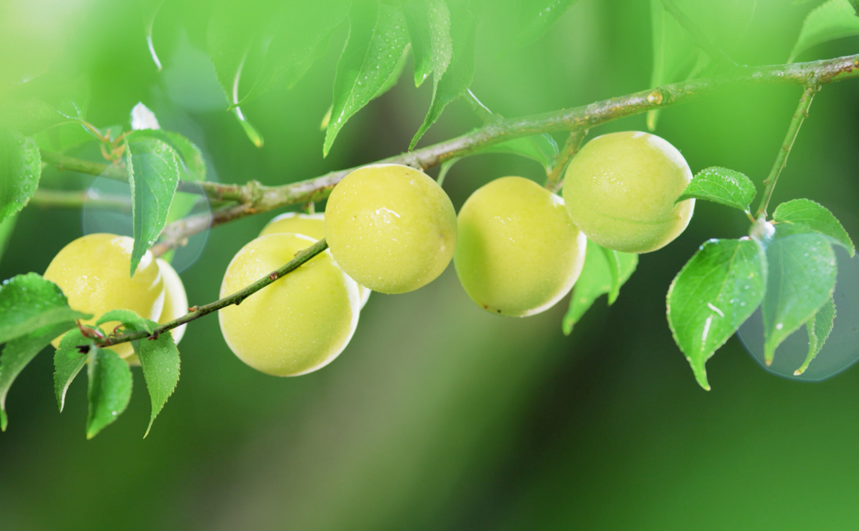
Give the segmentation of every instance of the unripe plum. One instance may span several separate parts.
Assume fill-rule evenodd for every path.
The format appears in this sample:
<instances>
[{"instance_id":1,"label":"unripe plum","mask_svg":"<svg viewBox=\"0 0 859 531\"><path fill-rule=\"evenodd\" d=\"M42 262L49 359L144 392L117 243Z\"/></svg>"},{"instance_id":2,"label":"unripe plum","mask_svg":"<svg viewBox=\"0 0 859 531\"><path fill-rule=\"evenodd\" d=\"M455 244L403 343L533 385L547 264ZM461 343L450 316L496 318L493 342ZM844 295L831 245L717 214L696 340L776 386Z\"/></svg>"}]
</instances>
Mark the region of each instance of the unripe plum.
<instances>
[{"instance_id":1,"label":"unripe plum","mask_svg":"<svg viewBox=\"0 0 859 531\"><path fill-rule=\"evenodd\" d=\"M157 320L163 310L165 294L163 276L155 259L149 251L144 254L133 277L129 275L133 238L101 233L87 235L72 241L61 250L48 266L43 278L53 282L59 286L68 299L70 307L75 310L94 315L84 324L93 324L107 311L118 309L130 310L147 319ZM109 347L122 358L134 353L130 342ZM109 322L102 325L103 330L109 332L120 323ZM53 342L55 348L60 343L58 339Z\"/></svg>"},{"instance_id":2,"label":"unripe plum","mask_svg":"<svg viewBox=\"0 0 859 531\"><path fill-rule=\"evenodd\" d=\"M356 328L360 309L358 285L337 266L329 252L325 250L283 278L251 295L239 304L224 308L219 313L221 329L228 346L244 363L264 373L279 376L296 376L314 371L328 364L339 355L349 342ZM294 258L295 254L313 244L314 239L298 234L271 234L257 238L246 245L235 255L225 274L220 293L222 298L238 291L271 273Z\"/></svg>"},{"instance_id":3,"label":"unripe plum","mask_svg":"<svg viewBox=\"0 0 859 531\"><path fill-rule=\"evenodd\" d=\"M318 214L290 213L286 213L272 219L264 228L260 235L261 236L278 233L292 233L304 235L318 241L325 237L324 214ZM361 308L363 308L372 292L371 290L359 284L359 290L361 302Z\"/></svg>"},{"instance_id":4,"label":"unripe plum","mask_svg":"<svg viewBox=\"0 0 859 531\"><path fill-rule=\"evenodd\" d=\"M606 248L631 253L646 253L662 248L682 233L692 217L695 201L691 199L674 204L692 178L691 170L680 152L664 139L648 133L628 131L603 135L588 142L573 159L566 170L563 193L567 209L572 220L592 241Z\"/></svg>"},{"instance_id":5,"label":"unripe plum","mask_svg":"<svg viewBox=\"0 0 859 531\"><path fill-rule=\"evenodd\" d=\"M424 286L439 276L449 264L456 246L456 214L449 198L437 183L422 172L406 166L389 164L364 167L349 174L335 187L328 201L325 216L326 237L334 258L347 274L361 284L375 291L392 294L409 292Z\"/></svg>"},{"instance_id":6,"label":"unripe plum","mask_svg":"<svg viewBox=\"0 0 859 531\"><path fill-rule=\"evenodd\" d=\"M460 281L468 294L481 308L496 314L521 317L536 314L551 307L568 293L578 278L584 263L587 239L572 222L566 211L563 200L530 180L519 177L505 177L493 181L474 192L461 209L458 219L458 242L454 262Z\"/></svg>"}]
</instances>

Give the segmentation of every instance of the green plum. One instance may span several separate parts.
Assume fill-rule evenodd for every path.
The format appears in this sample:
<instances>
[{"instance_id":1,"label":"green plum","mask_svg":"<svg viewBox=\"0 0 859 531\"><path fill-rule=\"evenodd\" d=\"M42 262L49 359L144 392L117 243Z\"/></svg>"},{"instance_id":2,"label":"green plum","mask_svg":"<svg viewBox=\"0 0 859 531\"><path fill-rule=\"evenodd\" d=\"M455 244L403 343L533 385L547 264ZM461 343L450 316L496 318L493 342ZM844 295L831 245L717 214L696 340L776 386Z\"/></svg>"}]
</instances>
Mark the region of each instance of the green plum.
<instances>
[{"instance_id":1,"label":"green plum","mask_svg":"<svg viewBox=\"0 0 859 531\"><path fill-rule=\"evenodd\" d=\"M457 240L456 213L448 197L438 184L424 173L406 166L389 164L364 167L349 174L335 187L328 201L325 216L326 237L334 258L347 274L359 283L375 291L391 294L404 293L418 289L438 277L448 265L453 255Z\"/></svg>"},{"instance_id":2,"label":"green plum","mask_svg":"<svg viewBox=\"0 0 859 531\"><path fill-rule=\"evenodd\" d=\"M454 259L457 274L466 292L481 308L496 314L522 317L537 314L551 307L568 293L578 278L584 263L587 240L573 223L567 213L562 199L532 181L519 177L505 177L493 181L474 192L461 209L458 219L459 240Z\"/></svg>"},{"instance_id":3,"label":"green plum","mask_svg":"<svg viewBox=\"0 0 859 531\"><path fill-rule=\"evenodd\" d=\"M652 134L640 132L620 132L608 134L595 138L586 144L570 163L566 171L563 189L563 195L571 219L592 241L606 248L631 253L644 253L658 250L672 241L685 230L693 214L695 199L690 199L675 203L693 177L691 171L680 152L664 139Z\"/></svg>"}]
</instances>

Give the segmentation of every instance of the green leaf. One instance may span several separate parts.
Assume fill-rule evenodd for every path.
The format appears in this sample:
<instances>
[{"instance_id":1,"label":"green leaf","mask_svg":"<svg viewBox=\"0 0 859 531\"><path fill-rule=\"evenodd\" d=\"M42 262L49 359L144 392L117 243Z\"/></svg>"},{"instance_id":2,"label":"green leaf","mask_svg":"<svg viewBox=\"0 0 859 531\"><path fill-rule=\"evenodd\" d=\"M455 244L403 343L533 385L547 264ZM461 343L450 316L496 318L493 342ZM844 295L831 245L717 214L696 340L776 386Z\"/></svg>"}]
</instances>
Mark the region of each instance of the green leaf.
<instances>
[{"instance_id":1,"label":"green leaf","mask_svg":"<svg viewBox=\"0 0 859 531\"><path fill-rule=\"evenodd\" d=\"M14 381L20 373L33 358L53 340L69 330L75 324L68 322L64 323L54 324L38 329L27 335L21 336L6 343L0 355L0 409L3 413L0 427L4 432L7 422L5 411L5 401L9 390Z\"/></svg>"},{"instance_id":2,"label":"green leaf","mask_svg":"<svg viewBox=\"0 0 859 531\"><path fill-rule=\"evenodd\" d=\"M96 141L96 137L78 121L63 123L37 133L34 136L39 148L59 153L63 153L87 143Z\"/></svg>"},{"instance_id":3,"label":"green leaf","mask_svg":"<svg viewBox=\"0 0 859 531\"><path fill-rule=\"evenodd\" d=\"M13 232L17 218L17 215L13 215L0 223L0 262Z\"/></svg>"},{"instance_id":4,"label":"green leaf","mask_svg":"<svg viewBox=\"0 0 859 531\"><path fill-rule=\"evenodd\" d=\"M822 348L832 331L836 314L836 309L834 300L831 296L823 306L815 312L814 316L806 322L806 327L809 340L809 347L806 359L800 368L794 372L795 377L803 374Z\"/></svg>"},{"instance_id":5,"label":"green leaf","mask_svg":"<svg viewBox=\"0 0 859 531\"><path fill-rule=\"evenodd\" d=\"M232 110L243 130L250 141L258 148L262 148L264 145L264 139L260 132L247 120L239 107L235 105Z\"/></svg>"},{"instance_id":6,"label":"green leaf","mask_svg":"<svg viewBox=\"0 0 859 531\"><path fill-rule=\"evenodd\" d=\"M285 76L289 89L298 82L317 59L324 55L328 47L331 32L349 15L350 0L315 0L311 2L285 2L274 29L274 34L267 49L260 72L247 95L239 101L242 103L263 93L271 88L281 78Z\"/></svg>"},{"instance_id":7,"label":"green leaf","mask_svg":"<svg viewBox=\"0 0 859 531\"><path fill-rule=\"evenodd\" d=\"M41 173L41 161L39 149L35 141L16 132L0 128L0 221L7 219L24 208L38 187Z\"/></svg>"},{"instance_id":8,"label":"green leaf","mask_svg":"<svg viewBox=\"0 0 859 531\"><path fill-rule=\"evenodd\" d=\"M86 363L89 350L96 347L90 339L84 337L78 329L73 329L64 335L60 344L54 355L54 390L60 412L63 411L66 393L71 383Z\"/></svg>"},{"instance_id":9,"label":"green leaf","mask_svg":"<svg viewBox=\"0 0 859 531\"><path fill-rule=\"evenodd\" d=\"M611 280L610 290L608 292L608 304L612 305L618 297L622 286L628 279L637 267L638 259L637 254L619 252L611 249L602 248L609 269Z\"/></svg>"},{"instance_id":10,"label":"green leaf","mask_svg":"<svg viewBox=\"0 0 859 531\"><path fill-rule=\"evenodd\" d=\"M733 240L713 240L706 242L677 275L670 286L667 296L667 309L668 321L675 341L689 362L700 386L706 390L710 389L706 373L705 362L724 344L763 301L767 274L767 259L759 245L751 239Z\"/></svg>"},{"instance_id":11,"label":"green leaf","mask_svg":"<svg viewBox=\"0 0 859 531\"><path fill-rule=\"evenodd\" d=\"M749 206L756 194L755 186L747 176L737 171L719 167L711 167L700 171L693 179L675 203L693 198L707 200L745 211L749 211Z\"/></svg>"},{"instance_id":12,"label":"green leaf","mask_svg":"<svg viewBox=\"0 0 859 531\"><path fill-rule=\"evenodd\" d=\"M698 48L690 35L664 7L661 0L651 0L651 10L653 57L653 66L651 80L652 87L685 80L699 74L710 62L710 58ZM674 0L678 8L699 26L702 32L718 47L727 52L733 50L746 32L754 14L756 4L756 0ZM647 115L647 125L650 130L655 130L660 110L650 110Z\"/></svg>"},{"instance_id":13,"label":"green leaf","mask_svg":"<svg viewBox=\"0 0 859 531\"><path fill-rule=\"evenodd\" d=\"M817 45L836 39L859 35L859 18L853 5L847 0L829 0L813 10L806 16L798 38L790 55L789 62L793 62L799 54Z\"/></svg>"},{"instance_id":14,"label":"green leaf","mask_svg":"<svg viewBox=\"0 0 859 531\"><path fill-rule=\"evenodd\" d=\"M30 135L57 125L72 122L80 122L85 116L89 98L89 84L86 78L82 76L74 79L70 79L53 71L32 79L18 86L0 101L0 124L5 128Z\"/></svg>"},{"instance_id":15,"label":"green leaf","mask_svg":"<svg viewBox=\"0 0 859 531\"><path fill-rule=\"evenodd\" d=\"M258 50L261 46L259 38L265 23L265 16L271 15L263 4L257 1L248 2L217 2L210 18L206 37L207 48L215 70L216 76L224 92L232 110L249 139L258 147L263 147L263 137L247 120L238 106L240 99L239 91L241 74L252 48Z\"/></svg>"},{"instance_id":16,"label":"green leaf","mask_svg":"<svg viewBox=\"0 0 859 531\"><path fill-rule=\"evenodd\" d=\"M470 86L474 75L474 60L476 36L482 4L482 0L450 0L449 4L450 14L450 28L452 47L452 54L450 63L440 80L436 81L435 76L432 101L430 108L422 124L410 143L409 150L413 149L430 126L437 121L445 107L450 103L463 95Z\"/></svg>"},{"instance_id":17,"label":"green leaf","mask_svg":"<svg viewBox=\"0 0 859 531\"><path fill-rule=\"evenodd\" d=\"M162 65L156 53L152 39L152 30L155 19L165 0L144 0L142 5L144 25L144 30L147 44L151 57L159 72L162 70Z\"/></svg>"},{"instance_id":18,"label":"green leaf","mask_svg":"<svg viewBox=\"0 0 859 531\"><path fill-rule=\"evenodd\" d=\"M34 273L28 273L5 280L0 288L0 344L47 327L60 324L67 326L66 331L74 325L74 321L80 319L88 319L93 316L73 311L68 305L67 299L58 286Z\"/></svg>"},{"instance_id":19,"label":"green leaf","mask_svg":"<svg viewBox=\"0 0 859 531\"><path fill-rule=\"evenodd\" d=\"M334 82L332 112L326 133L322 155L327 155L339 132L351 116L365 106L384 85L396 68L408 40L405 20L402 10L395 6L371 0L361 0L355 2L350 13L350 34L337 66Z\"/></svg>"},{"instance_id":20,"label":"green leaf","mask_svg":"<svg viewBox=\"0 0 859 531\"><path fill-rule=\"evenodd\" d=\"M554 162L559 150L557 144L552 136L546 133L512 140L498 144L492 145L477 151L473 154L494 153L505 153L519 155L533 160L542 165L545 170L550 169Z\"/></svg>"},{"instance_id":21,"label":"green leaf","mask_svg":"<svg viewBox=\"0 0 859 531\"><path fill-rule=\"evenodd\" d=\"M579 0L533 0L520 3L520 19L523 25L523 30L514 40L516 46L521 46L529 44L540 38L551 26L555 24L565 12Z\"/></svg>"},{"instance_id":22,"label":"green leaf","mask_svg":"<svg viewBox=\"0 0 859 531\"><path fill-rule=\"evenodd\" d=\"M764 357L767 364L772 362L777 346L813 316L832 294L836 282L837 266L834 252L827 238L817 233L794 233L784 230L783 226L776 226L776 237L769 245L766 252L769 265L769 275L766 294L762 307L764 334Z\"/></svg>"},{"instance_id":23,"label":"green leaf","mask_svg":"<svg viewBox=\"0 0 859 531\"><path fill-rule=\"evenodd\" d=\"M126 328L135 331L145 331L151 333L153 328L149 321L143 318L133 311L124 309L115 309L107 312L100 317L96 324L99 326L109 322L119 322Z\"/></svg>"},{"instance_id":24,"label":"green leaf","mask_svg":"<svg viewBox=\"0 0 859 531\"><path fill-rule=\"evenodd\" d=\"M129 274L133 276L142 257L158 238L166 223L170 207L178 185L179 177L179 168L178 157L174 149L164 142L149 135L149 131L136 131L129 134L126 149L126 163L131 194L134 243Z\"/></svg>"},{"instance_id":25,"label":"green leaf","mask_svg":"<svg viewBox=\"0 0 859 531\"><path fill-rule=\"evenodd\" d=\"M133 342L134 349L140 361L150 397L151 403L151 413L150 422L144 438L148 435L154 421L177 386L180 370L180 359L178 350L170 333L163 333L156 339L148 339ZM156 323L150 323L152 327Z\"/></svg>"},{"instance_id":26,"label":"green leaf","mask_svg":"<svg viewBox=\"0 0 859 531\"><path fill-rule=\"evenodd\" d=\"M609 304L613 303L619 293L620 288L629 278L636 269L638 261L638 256L634 254L618 252L606 249L588 239L585 263L582 271L574 287L570 305L562 323L562 328L565 335L569 335L572 331L574 326L591 306L597 298L604 294L609 294Z\"/></svg>"},{"instance_id":27,"label":"green leaf","mask_svg":"<svg viewBox=\"0 0 859 531\"><path fill-rule=\"evenodd\" d=\"M850 237L841 224L829 210L816 202L806 199L797 199L780 204L772 215L775 222L794 225L794 232L815 232L831 238L834 242L844 247L849 253L852 258L855 253L855 247Z\"/></svg>"},{"instance_id":28,"label":"green leaf","mask_svg":"<svg viewBox=\"0 0 859 531\"><path fill-rule=\"evenodd\" d=\"M394 87L398 83L407 62L411 47L410 43L407 43L402 52L400 58L393 71L385 82L373 96L371 99L377 99Z\"/></svg>"},{"instance_id":29,"label":"green leaf","mask_svg":"<svg viewBox=\"0 0 859 531\"><path fill-rule=\"evenodd\" d=\"M105 427L114 422L126 408L130 400L132 389L132 373L127 363L118 357L116 353L108 349L91 349L88 355L88 415L86 428L87 439L91 439Z\"/></svg>"},{"instance_id":30,"label":"green leaf","mask_svg":"<svg viewBox=\"0 0 859 531\"><path fill-rule=\"evenodd\" d=\"M411 0L403 5L404 12L411 40L414 63L414 73L415 87L420 86L431 73L434 78L434 93L438 83L450 64L453 53L453 48L450 29L450 12L444 0Z\"/></svg>"}]
</instances>

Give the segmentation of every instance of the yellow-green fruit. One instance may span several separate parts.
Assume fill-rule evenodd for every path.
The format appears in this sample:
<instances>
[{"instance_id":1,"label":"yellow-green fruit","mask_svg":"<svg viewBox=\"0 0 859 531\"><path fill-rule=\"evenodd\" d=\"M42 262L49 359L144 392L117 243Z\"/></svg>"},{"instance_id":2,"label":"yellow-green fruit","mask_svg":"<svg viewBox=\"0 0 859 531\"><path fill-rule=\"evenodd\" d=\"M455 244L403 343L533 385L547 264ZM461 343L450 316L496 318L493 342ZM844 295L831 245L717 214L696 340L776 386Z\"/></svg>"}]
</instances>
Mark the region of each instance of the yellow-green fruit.
<instances>
[{"instance_id":1,"label":"yellow-green fruit","mask_svg":"<svg viewBox=\"0 0 859 531\"><path fill-rule=\"evenodd\" d=\"M95 316L85 324L95 323L106 311L117 309L130 310L147 319L156 320L161 314L164 303L164 286L162 274L152 254L147 251L142 258L133 277L129 275L133 238L108 234L91 234L72 241L59 252L47 268L44 277L58 285L67 297L71 308ZM133 350L129 342L109 347L122 357L132 354ZM101 326L106 332L110 332L120 323L108 322ZM52 343L57 347L59 339Z\"/></svg>"},{"instance_id":2,"label":"yellow-green fruit","mask_svg":"<svg viewBox=\"0 0 859 531\"><path fill-rule=\"evenodd\" d=\"M450 262L456 246L456 215L450 200L438 184L420 171L402 165L376 165L359 169L346 176L334 189L328 201L325 216L326 237L334 258L347 274L361 284L375 291L392 294L413 291L427 284L439 276Z\"/></svg>"},{"instance_id":3,"label":"yellow-green fruit","mask_svg":"<svg viewBox=\"0 0 859 531\"><path fill-rule=\"evenodd\" d=\"M260 235L261 236L278 233L293 233L307 236L317 241L325 237L324 214L285 213L274 218L264 228ZM371 290L359 284L359 291L362 309L371 295Z\"/></svg>"},{"instance_id":4,"label":"yellow-green fruit","mask_svg":"<svg viewBox=\"0 0 859 531\"><path fill-rule=\"evenodd\" d=\"M683 232L692 217L695 201L691 199L674 204L693 177L690 168L679 151L664 139L651 134L640 132L622 132L603 135L588 142L574 158L566 170L563 193L567 209L572 220L592 241L606 248L631 253L645 253L659 249L672 241Z\"/></svg>"},{"instance_id":5,"label":"yellow-green fruit","mask_svg":"<svg viewBox=\"0 0 859 531\"><path fill-rule=\"evenodd\" d=\"M184 285L180 277L173 267L167 262L159 258L157 263L161 271L164 283L165 296L163 308L161 315L158 320L158 323L163 325L180 317L188 313L188 300ZM177 345L184 336L185 330L187 325L182 325L169 331Z\"/></svg>"},{"instance_id":6,"label":"yellow-green fruit","mask_svg":"<svg viewBox=\"0 0 859 531\"><path fill-rule=\"evenodd\" d=\"M326 250L283 278L253 294L236 306L229 306L219 312L221 329L228 346L243 362L264 373L279 376L294 376L308 373L323 367L339 355L348 343L356 327L360 310L357 284L341 270ZM272 234L252 240L238 252L229 265L222 283L220 296L225 297L244 288L292 260L296 253L315 242L310 237L294 234Z\"/></svg>"},{"instance_id":7,"label":"yellow-green fruit","mask_svg":"<svg viewBox=\"0 0 859 531\"><path fill-rule=\"evenodd\" d=\"M168 262L159 258L156 261L161 272L164 284L164 303L161 315L157 321L160 324L165 324L187 313L188 303L186 292L181 279L178 274ZM178 345L184 335L185 331L187 325L183 325L170 330L174 343ZM124 359L130 366L139 366L140 362L137 354L132 354Z\"/></svg>"},{"instance_id":8,"label":"yellow-green fruit","mask_svg":"<svg viewBox=\"0 0 859 531\"><path fill-rule=\"evenodd\" d=\"M569 218L562 199L529 180L519 177L505 177L493 181L474 192L461 209L458 219L458 242L454 262L460 281L468 294L481 308L496 314L522 317L539 313L551 307L568 293L578 278L584 263L587 240Z\"/></svg>"}]
</instances>

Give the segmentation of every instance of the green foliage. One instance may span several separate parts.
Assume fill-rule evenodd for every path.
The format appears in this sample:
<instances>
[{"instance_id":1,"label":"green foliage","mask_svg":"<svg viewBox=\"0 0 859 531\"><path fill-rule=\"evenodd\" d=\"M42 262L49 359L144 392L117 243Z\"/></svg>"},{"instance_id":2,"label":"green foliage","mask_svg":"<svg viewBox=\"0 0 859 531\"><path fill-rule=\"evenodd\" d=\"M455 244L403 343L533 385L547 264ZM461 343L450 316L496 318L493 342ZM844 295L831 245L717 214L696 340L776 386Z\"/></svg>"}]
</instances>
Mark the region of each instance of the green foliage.
<instances>
[{"instance_id":1,"label":"green foliage","mask_svg":"<svg viewBox=\"0 0 859 531\"><path fill-rule=\"evenodd\" d=\"M852 258L855 253L855 247L850 237L841 224L829 210L816 202L806 199L795 199L779 205L773 215L773 220L778 223L787 224L791 228L782 227L783 232L787 231L803 233L815 232L830 238L832 242L843 246L849 253Z\"/></svg>"},{"instance_id":2,"label":"green foliage","mask_svg":"<svg viewBox=\"0 0 859 531\"><path fill-rule=\"evenodd\" d=\"M734 333L762 302L767 284L767 258L757 242L749 239L735 240L720 240L712 239L705 243L676 276L669 289L667 297L667 308L668 322L675 340L689 362L698 383L706 390L710 389L706 373L705 363Z\"/></svg>"},{"instance_id":3,"label":"green foliage","mask_svg":"<svg viewBox=\"0 0 859 531\"><path fill-rule=\"evenodd\" d=\"M815 46L835 39L859 35L859 19L855 5L848 0L828 0L810 12L805 19L799 36L790 54L789 62L793 62L801 53Z\"/></svg>"},{"instance_id":4,"label":"green foliage","mask_svg":"<svg viewBox=\"0 0 859 531\"><path fill-rule=\"evenodd\" d=\"M433 74L435 94L438 83L450 64L453 52L450 30L450 12L444 0L410 0L403 5L403 10L405 15L412 46L412 51L414 59L414 79L416 87L421 85L429 75Z\"/></svg>"},{"instance_id":5,"label":"green foliage","mask_svg":"<svg viewBox=\"0 0 859 531\"><path fill-rule=\"evenodd\" d=\"M85 117L89 99L89 83L85 77L81 76L74 79L70 79L54 72L49 72L19 85L0 101L0 123L3 127L28 135L68 122L79 122Z\"/></svg>"},{"instance_id":6,"label":"green foliage","mask_svg":"<svg viewBox=\"0 0 859 531\"><path fill-rule=\"evenodd\" d=\"M323 154L327 155L337 135L348 119L366 105L383 87L396 69L408 40L408 35L404 14L399 7L370 0L355 1L350 14L350 34L338 63L334 82L332 110L323 148Z\"/></svg>"},{"instance_id":7,"label":"green foliage","mask_svg":"<svg viewBox=\"0 0 859 531\"><path fill-rule=\"evenodd\" d=\"M114 422L126 408L130 400L132 389L132 375L128 364L120 358L115 352L105 349L91 348L88 355L88 416L86 426L87 439L91 439L105 427Z\"/></svg>"},{"instance_id":8,"label":"green foliage","mask_svg":"<svg viewBox=\"0 0 859 531\"><path fill-rule=\"evenodd\" d=\"M152 38L152 32L154 21L159 11L165 0L143 0L142 6L145 36L151 57L156 66L158 71L162 71L162 66L155 50Z\"/></svg>"},{"instance_id":9,"label":"green foliage","mask_svg":"<svg viewBox=\"0 0 859 531\"><path fill-rule=\"evenodd\" d=\"M737 171L719 167L709 167L697 173L682 194L676 201L677 202L692 198L707 200L745 211L749 211L750 205L756 194L755 186L747 176Z\"/></svg>"},{"instance_id":10,"label":"green foliage","mask_svg":"<svg viewBox=\"0 0 859 531\"><path fill-rule=\"evenodd\" d=\"M71 383L86 363L89 350L96 348L91 339L84 337L79 329L73 329L64 335L54 355L54 390L60 412L63 410L66 393Z\"/></svg>"},{"instance_id":11,"label":"green foliage","mask_svg":"<svg viewBox=\"0 0 859 531\"><path fill-rule=\"evenodd\" d=\"M539 163L546 171L550 170L558 153L558 146L553 137L547 134L540 134L516 139L501 143L492 145L477 151L473 154L490 153L505 153L519 155L533 160Z\"/></svg>"},{"instance_id":12,"label":"green foliage","mask_svg":"<svg viewBox=\"0 0 859 531\"><path fill-rule=\"evenodd\" d=\"M17 218L16 214L9 217L0 223L0 261L2 261L3 254L14 230L15 225Z\"/></svg>"},{"instance_id":13,"label":"green foliage","mask_svg":"<svg viewBox=\"0 0 859 531\"><path fill-rule=\"evenodd\" d=\"M585 263L581 273L574 287L568 310L562 322L562 328L565 335L569 335L572 331L574 326L591 306L597 298L604 294L608 294L608 305L613 304L619 294L620 289L634 272L638 262L638 256L630 253L624 253L606 249L588 239Z\"/></svg>"},{"instance_id":14,"label":"green foliage","mask_svg":"<svg viewBox=\"0 0 859 531\"><path fill-rule=\"evenodd\" d=\"M311 2L288 2L284 3L269 45L259 74L247 95L241 99L240 103L255 97L270 89L281 77L285 77L288 88L294 86L303 76L316 60L324 54L328 47L330 34L348 15L350 2L346 0L320 0Z\"/></svg>"},{"instance_id":15,"label":"green foliage","mask_svg":"<svg viewBox=\"0 0 859 531\"><path fill-rule=\"evenodd\" d=\"M148 435L154 421L173 392L178 384L180 369L180 359L178 350L170 333L163 333L155 339L146 339L133 342L134 349L140 361L151 401L151 412L150 421L144 436Z\"/></svg>"},{"instance_id":16,"label":"green foliage","mask_svg":"<svg viewBox=\"0 0 859 531\"><path fill-rule=\"evenodd\" d=\"M166 223L171 204L177 188L179 179L179 158L175 150L162 140L150 135L148 130L131 132L126 147L126 164L132 201L132 209L134 244L129 272L133 277L140 260L157 239Z\"/></svg>"},{"instance_id":17,"label":"green foliage","mask_svg":"<svg viewBox=\"0 0 859 531\"><path fill-rule=\"evenodd\" d=\"M806 322L806 327L809 340L809 347L806 359L800 368L794 372L795 377L803 374L822 348L833 328L836 315L836 309L834 299L830 296L823 306L815 312L814 317L810 319Z\"/></svg>"},{"instance_id":18,"label":"green foliage","mask_svg":"<svg viewBox=\"0 0 859 531\"><path fill-rule=\"evenodd\" d=\"M532 43L538 39L571 7L579 0L532 0L520 3L520 18L523 28L514 40L516 46L521 46Z\"/></svg>"},{"instance_id":19,"label":"green foliage","mask_svg":"<svg viewBox=\"0 0 859 531\"><path fill-rule=\"evenodd\" d=\"M0 223L24 208L38 187L41 174L41 159L38 147L33 139L7 129L0 128Z\"/></svg>"},{"instance_id":20,"label":"green foliage","mask_svg":"<svg viewBox=\"0 0 859 531\"><path fill-rule=\"evenodd\" d=\"M651 14L653 57L653 66L651 78L651 86L658 86L695 77L710 63L710 58L698 48L689 32L665 9L661 0L651 0ZM697 25L706 37L722 50L729 52L738 44L745 33L754 15L756 0L713 0L704 2L697 0L674 0L678 8ZM649 130L655 130L660 110L648 111L647 122Z\"/></svg>"},{"instance_id":21,"label":"green foliage","mask_svg":"<svg viewBox=\"0 0 859 531\"><path fill-rule=\"evenodd\" d=\"M60 324L67 326L66 330L72 327L76 319L86 319L93 317L70 309L66 297L56 285L33 272L5 280L0 288L0 343L4 343L16 338L32 333L43 328Z\"/></svg>"},{"instance_id":22,"label":"green foliage","mask_svg":"<svg viewBox=\"0 0 859 531\"><path fill-rule=\"evenodd\" d=\"M764 333L764 359L770 364L779 344L813 316L831 296L836 282L837 267L834 252L827 238L817 233L795 233L777 225L775 239L767 248L766 255L770 267L765 297L762 306Z\"/></svg>"},{"instance_id":23,"label":"green foliage","mask_svg":"<svg viewBox=\"0 0 859 531\"><path fill-rule=\"evenodd\" d=\"M14 381L20 373L33 358L53 340L71 328L73 323L66 322L46 326L6 342L0 355L0 409L3 413L0 423L0 429L5 431L8 420L5 413L5 400L9 390Z\"/></svg>"},{"instance_id":24,"label":"green foliage","mask_svg":"<svg viewBox=\"0 0 859 531\"><path fill-rule=\"evenodd\" d=\"M450 28L452 47L452 53L449 65L436 85L435 78L432 103L423 123L409 145L410 150L414 148L420 139L432 124L436 122L447 105L464 94L470 86L473 78L475 66L474 61L475 43L480 14L482 10L482 0L450 0L449 5L451 19Z\"/></svg>"}]
</instances>

